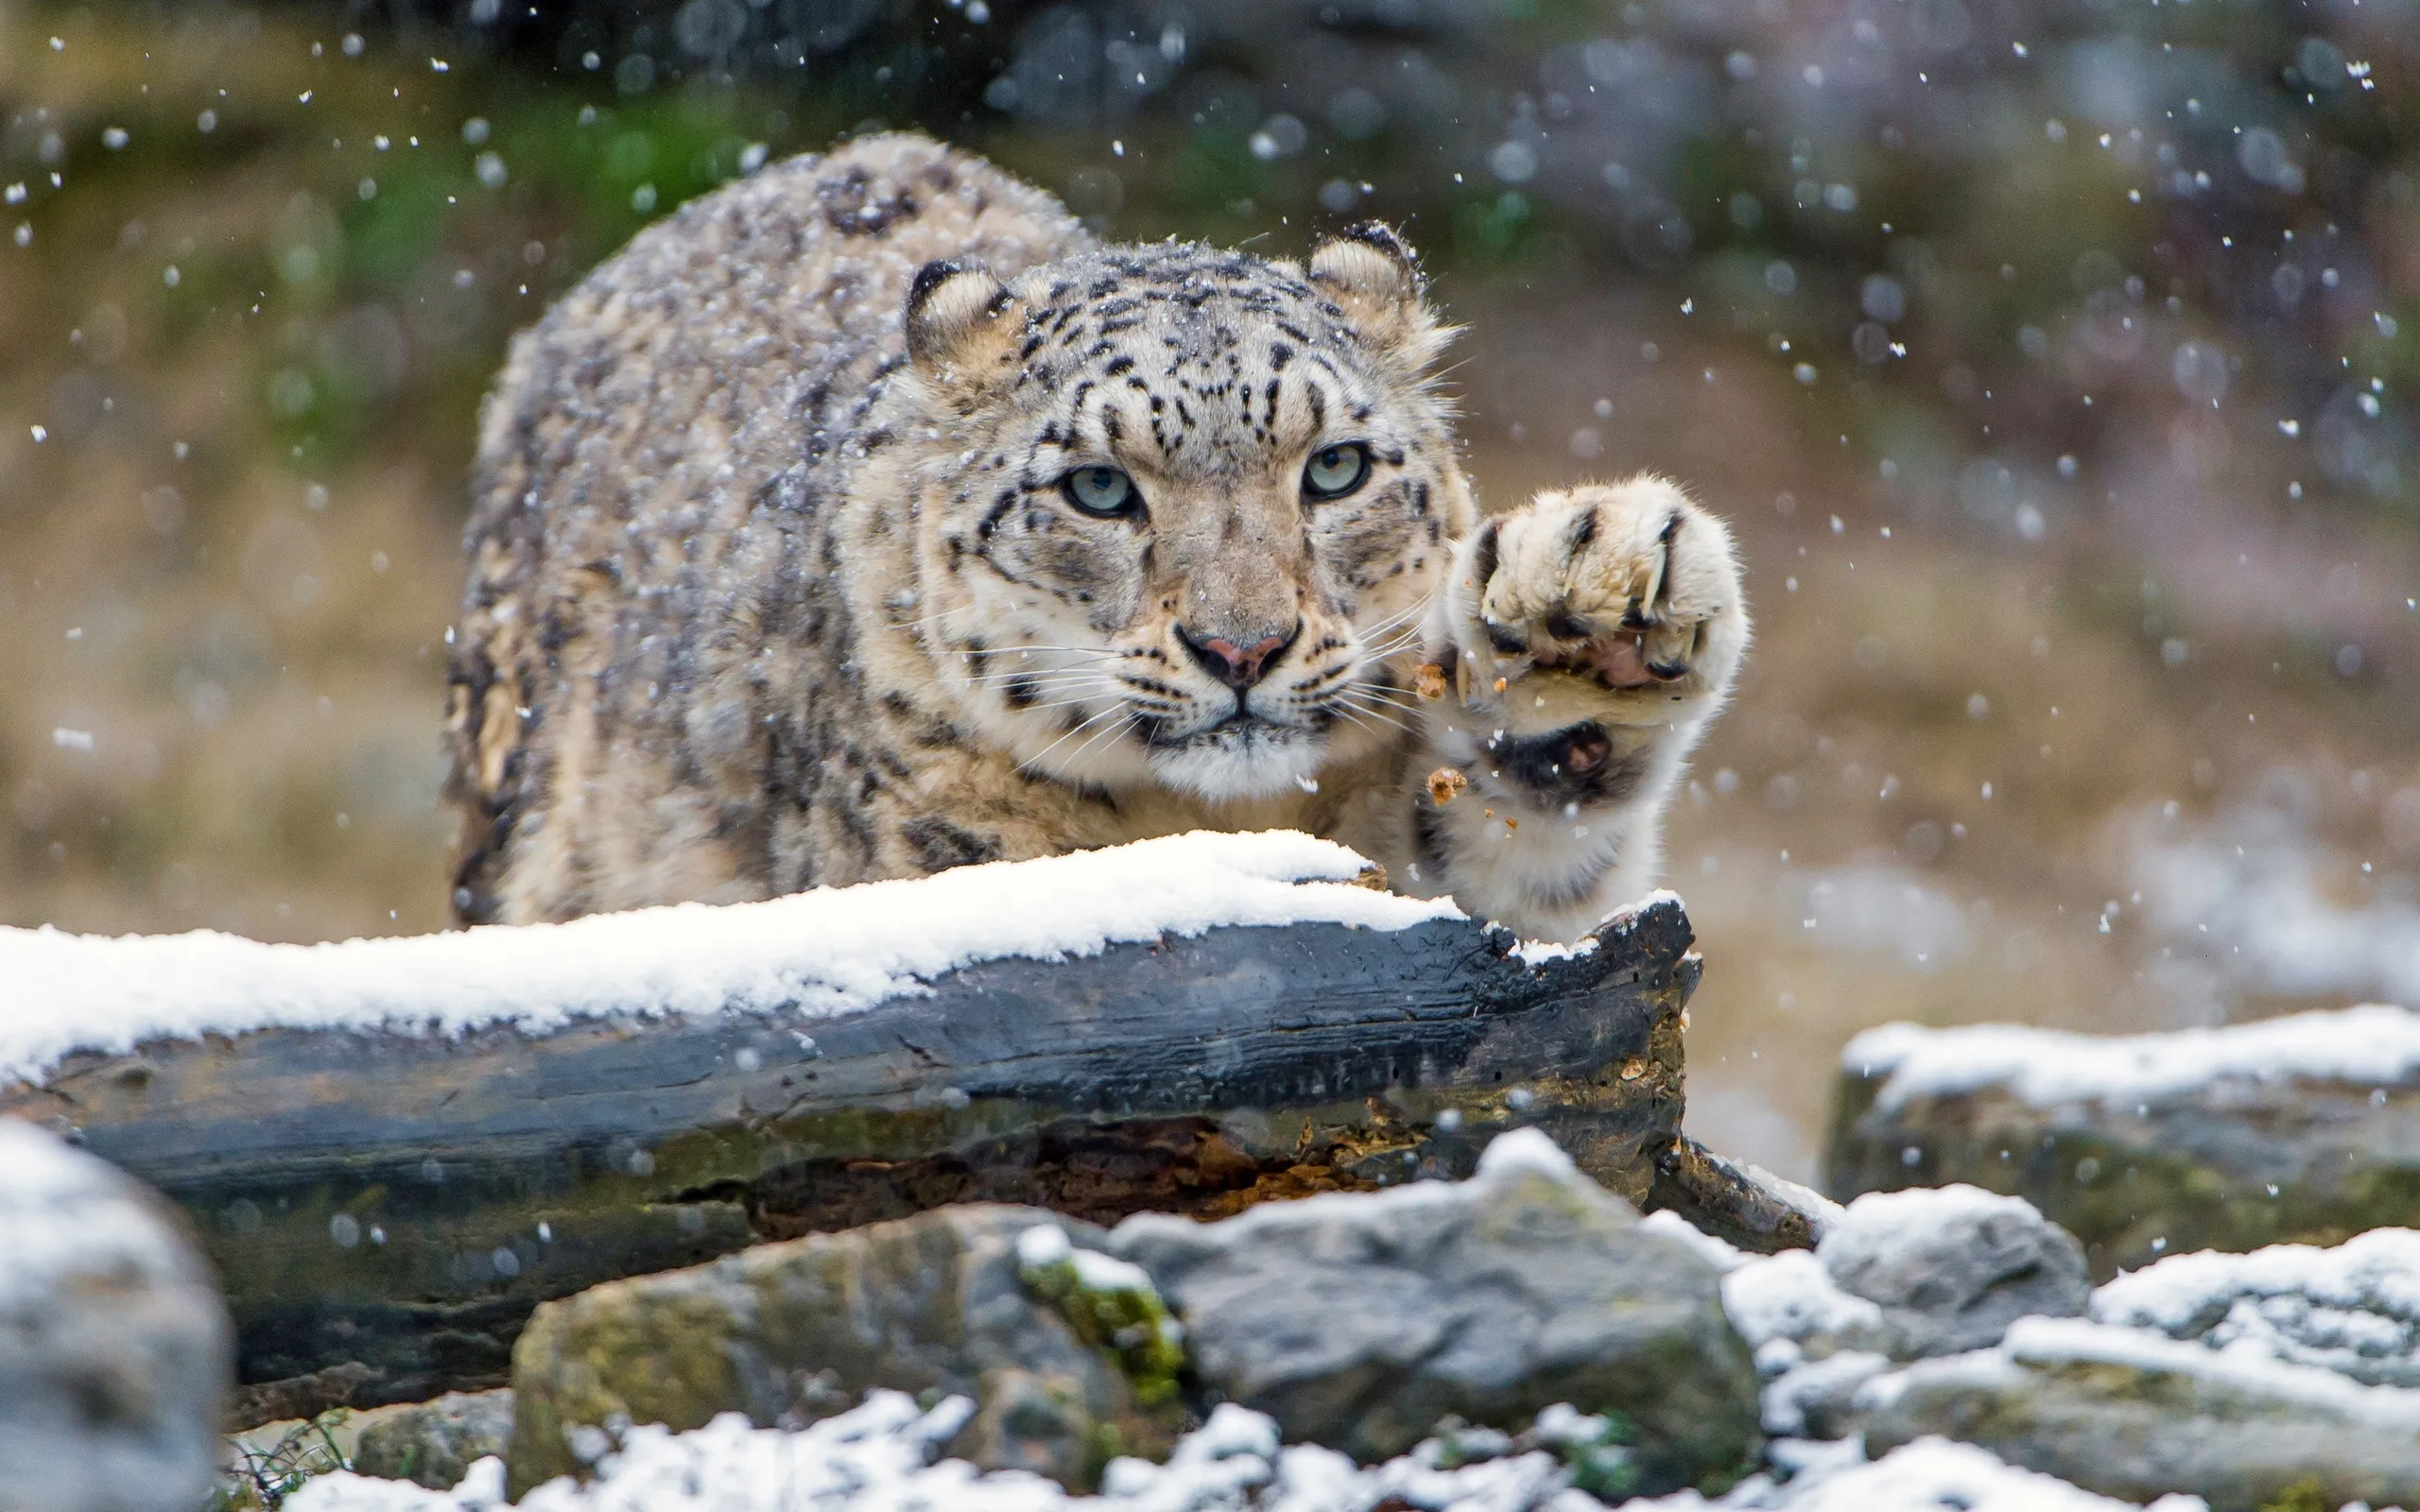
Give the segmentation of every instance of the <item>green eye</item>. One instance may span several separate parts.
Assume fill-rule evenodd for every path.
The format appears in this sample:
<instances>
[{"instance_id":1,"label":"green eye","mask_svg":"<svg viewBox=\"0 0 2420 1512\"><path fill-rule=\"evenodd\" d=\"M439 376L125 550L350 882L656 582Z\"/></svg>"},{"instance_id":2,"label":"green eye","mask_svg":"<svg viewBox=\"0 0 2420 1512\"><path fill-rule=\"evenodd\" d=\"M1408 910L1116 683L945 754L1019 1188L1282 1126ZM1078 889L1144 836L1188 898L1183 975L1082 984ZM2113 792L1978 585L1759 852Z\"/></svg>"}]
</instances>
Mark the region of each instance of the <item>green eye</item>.
<instances>
[{"instance_id":1,"label":"green eye","mask_svg":"<svg viewBox=\"0 0 2420 1512\"><path fill-rule=\"evenodd\" d=\"M1138 501L1137 491L1128 474L1115 468L1096 466L1075 469L1061 480L1062 490L1072 505L1085 513L1101 516L1112 516L1129 511Z\"/></svg>"},{"instance_id":2,"label":"green eye","mask_svg":"<svg viewBox=\"0 0 2420 1512\"><path fill-rule=\"evenodd\" d=\"M1314 455L1306 464L1304 474L1304 491L1312 498L1319 500L1334 499L1351 492L1361 485L1370 471L1369 456L1366 448L1357 442L1329 447Z\"/></svg>"}]
</instances>

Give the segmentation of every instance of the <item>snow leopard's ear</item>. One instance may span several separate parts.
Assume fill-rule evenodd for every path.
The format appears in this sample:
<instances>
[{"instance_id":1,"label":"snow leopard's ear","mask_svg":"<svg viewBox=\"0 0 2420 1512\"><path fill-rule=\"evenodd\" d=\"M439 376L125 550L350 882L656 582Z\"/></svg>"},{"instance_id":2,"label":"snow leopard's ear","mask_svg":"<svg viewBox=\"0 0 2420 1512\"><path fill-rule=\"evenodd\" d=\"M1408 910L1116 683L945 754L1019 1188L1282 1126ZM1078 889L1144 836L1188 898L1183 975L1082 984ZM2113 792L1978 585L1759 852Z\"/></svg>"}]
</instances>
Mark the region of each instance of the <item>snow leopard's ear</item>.
<instances>
[{"instance_id":1,"label":"snow leopard's ear","mask_svg":"<svg viewBox=\"0 0 2420 1512\"><path fill-rule=\"evenodd\" d=\"M907 297L903 318L908 355L926 378L946 382L980 382L1011 357L1022 323L1019 301L986 266L942 260L928 263L916 273Z\"/></svg>"},{"instance_id":2,"label":"snow leopard's ear","mask_svg":"<svg viewBox=\"0 0 2420 1512\"><path fill-rule=\"evenodd\" d=\"M1426 369L1449 341L1453 332L1440 323L1425 300L1426 284L1415 252L1392 228L1378 221L1357 224L1322 245L1311 257L1309 280L1342 309L1371 346L1415 371Z\"/></svg>"}]
</instances>

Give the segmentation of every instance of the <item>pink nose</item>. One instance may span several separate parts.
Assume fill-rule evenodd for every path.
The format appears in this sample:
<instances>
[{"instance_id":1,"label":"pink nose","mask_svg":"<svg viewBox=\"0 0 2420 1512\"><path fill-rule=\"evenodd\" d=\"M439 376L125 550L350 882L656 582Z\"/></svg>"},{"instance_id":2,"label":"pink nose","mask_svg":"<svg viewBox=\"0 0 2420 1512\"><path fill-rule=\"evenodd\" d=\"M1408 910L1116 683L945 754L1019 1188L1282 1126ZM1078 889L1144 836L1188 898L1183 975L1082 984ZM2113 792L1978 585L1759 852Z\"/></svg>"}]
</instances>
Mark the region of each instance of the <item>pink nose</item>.
<instances>
[{"instance_id":1,"label":"pink nose","mask_svg":"<svg viewBox=\"0 0 2420 1512\"><path fill-rule=\"evenodd\" d=\"M1269 635L1244 648L1224 638L1196 639L1180 627L1179 638L1207 671L1234 689L1244 690L1258 682L1267 664L1290 644L1296 632Z\"/></svg>"}]
</instances>

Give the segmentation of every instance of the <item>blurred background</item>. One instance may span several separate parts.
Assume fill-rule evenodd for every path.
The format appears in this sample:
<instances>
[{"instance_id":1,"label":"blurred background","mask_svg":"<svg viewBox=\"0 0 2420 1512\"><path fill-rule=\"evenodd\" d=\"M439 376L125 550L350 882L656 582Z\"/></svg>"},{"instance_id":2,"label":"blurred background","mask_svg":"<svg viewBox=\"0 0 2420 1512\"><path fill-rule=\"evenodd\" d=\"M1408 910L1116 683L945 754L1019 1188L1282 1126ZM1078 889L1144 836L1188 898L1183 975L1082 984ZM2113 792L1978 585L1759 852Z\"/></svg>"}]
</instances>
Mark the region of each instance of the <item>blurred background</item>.
<instances>
[{"instance_id":1,"label":"blurred background","mask_svg":"<svg viewBox=\"0 0 2420 1512\"><path fill-rule=\"evenodd\" d=\"M1759 632L1749 673L1672 816L1669 865L1709 959L1691 1030L1691 1125L1721 1149L1809 1177L1838 1046L1868 1023L2008 1019L2102 1030L2175 1026L2372 998L2420 1002L2420 0L663 0L0 4L0 922L108 932L212 928L296 941L441 928L449 837L436 733L475 405L510 335L647 221L769 160L876 128L916 126L995 158L1116 237L1180 235L1291 254L1326 229L1376 215L1406 228L1465 335L1453 374L1482 498L1500 508L1539 486L1653 467L1680 477L1739 529Z\"/></svg>"}]
</instances>

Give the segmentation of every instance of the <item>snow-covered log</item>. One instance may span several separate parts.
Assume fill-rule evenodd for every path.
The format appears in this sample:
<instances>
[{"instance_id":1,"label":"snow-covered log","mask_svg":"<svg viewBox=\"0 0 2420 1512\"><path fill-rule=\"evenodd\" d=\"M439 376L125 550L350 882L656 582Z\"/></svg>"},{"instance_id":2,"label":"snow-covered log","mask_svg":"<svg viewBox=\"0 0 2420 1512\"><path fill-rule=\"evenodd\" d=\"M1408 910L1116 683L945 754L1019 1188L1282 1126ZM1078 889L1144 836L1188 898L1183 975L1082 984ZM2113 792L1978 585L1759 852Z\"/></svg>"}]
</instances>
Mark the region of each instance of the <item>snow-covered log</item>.
<instances>
[{"instance_id":1,"label":"snow-covered log","mask_svg":"<svg viewBox=\"0 0 2420 1512\"><path fill-rule=\"evenodd\" d=\"M191 1212L229 1293L250 1419L501 1383L514 1335L534 1305L606 1280L689 1263L759 1240L857 1225L966 1198L1022 1201L1104 1222L1142 1210L1220 1215L1262 1198L1467 1173L1493 1134L1518 1124L1543 1127L1604 1185L1645 1206L1669 1205L1756 1249L1807 1242L1806 1220L1770 1192L1682 1141L1681 1009L1700 970L1678 900L1650 899L1572 950L1526 946L1453 910L1356 885L1359 858L1303 835L1201 835L751 904L665 909L544 926L312 947L268 946L212 935L109 940L0 930L0 1111L51 1125L158 1187Z\"/></svg>"}]
</instances>

